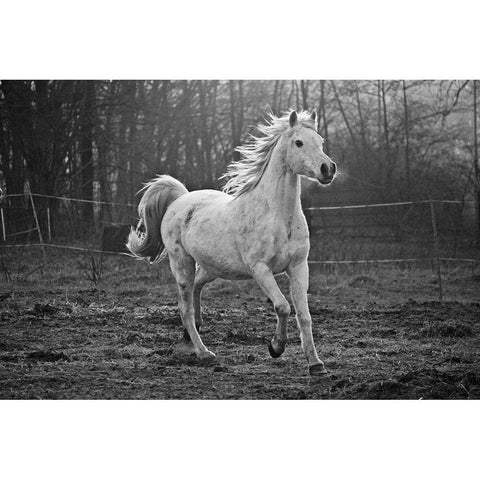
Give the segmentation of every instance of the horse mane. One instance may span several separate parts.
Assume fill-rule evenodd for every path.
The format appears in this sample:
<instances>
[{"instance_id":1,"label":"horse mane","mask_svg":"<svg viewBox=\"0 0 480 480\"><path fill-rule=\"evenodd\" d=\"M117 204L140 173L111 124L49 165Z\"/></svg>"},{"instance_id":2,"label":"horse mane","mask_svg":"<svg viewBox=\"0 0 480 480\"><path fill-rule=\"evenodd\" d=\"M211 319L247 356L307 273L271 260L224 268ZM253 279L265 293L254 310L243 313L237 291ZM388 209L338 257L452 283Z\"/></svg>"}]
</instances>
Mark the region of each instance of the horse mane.
<instances>
[{"instance_id":1,"label":"horse mane","mask_svg":"<svg viewBox=\"0 0 480 480\"><path fill-rule=\"evenodd\" d=\"M258 124L257 128L263 136L259 137L250 134L250 142L234 149L241 154L241 159L228 165L227 172L219 179L228 179L222 190L223 192L237 197L252 190L259 182L262 177L271 157L272 152L278 141L281 135L287 131L289 127L289 119L290 111L281 117L277 117L272 113L268 113L265 119L265 124ZM315 123L312 119L307 111L303 111L298 114L298 123L309 128L315 128Z\"/></svg>"}]
</instances>

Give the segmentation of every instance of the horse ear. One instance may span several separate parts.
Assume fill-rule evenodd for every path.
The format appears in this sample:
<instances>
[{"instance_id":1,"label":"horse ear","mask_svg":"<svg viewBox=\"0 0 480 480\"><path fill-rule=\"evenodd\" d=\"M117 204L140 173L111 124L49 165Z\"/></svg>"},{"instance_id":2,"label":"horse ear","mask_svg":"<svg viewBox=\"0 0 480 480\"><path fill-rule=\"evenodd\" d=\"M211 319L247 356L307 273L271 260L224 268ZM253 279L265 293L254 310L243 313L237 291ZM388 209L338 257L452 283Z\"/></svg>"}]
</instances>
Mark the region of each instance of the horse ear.
<instances>
[{"instance_id":1,"label":"horse ear","mask_svg":"<svg viewBox=\"0 0 480 480\"><path fill-rule=\"evenodd\" d=\"M315 122L317 118L317 114L316 110L312 110L312 112L310 116L311 119Z\"/></svg>"},{"instance_id":2,"label":"horse ear","mask_svg":"<svg viewBox=\"0 0 480 480\"><path fill-rule=\"evenodd\" d=\"M292 127L296 125L298 119L297 114L298 113L294 110L290 113L289 120L290 127Z\"/></svg>"}]
</instances>

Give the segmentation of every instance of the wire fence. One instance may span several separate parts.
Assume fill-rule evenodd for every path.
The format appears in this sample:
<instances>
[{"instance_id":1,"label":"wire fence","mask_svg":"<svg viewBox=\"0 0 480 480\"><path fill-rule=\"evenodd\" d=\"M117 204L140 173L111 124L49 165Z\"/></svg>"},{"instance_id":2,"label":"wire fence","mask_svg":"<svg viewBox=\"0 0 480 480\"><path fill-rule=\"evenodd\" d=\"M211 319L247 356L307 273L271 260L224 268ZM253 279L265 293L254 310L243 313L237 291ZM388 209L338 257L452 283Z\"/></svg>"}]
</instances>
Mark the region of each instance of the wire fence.
<instances>
[{"instance_id":1,"label":"wire fence","mask_svg":"<svg viewBox=\"0 0 480 480\"><path fill-rule=\"evenodd\" d=\"M2 198L0 211L1 221L1 239L4 244L17 245L29 245L33 243L42 243L57 244L67 246L74 242L78 248L90 243L96 238L101 237L106 228L122 225L136 224L136 208L134 204L81 199L32 193L7 195Z\"/></svg>"},{"instance_id":2,"label":"wire fence","mask_svg":"<svg viewBox=\"0 0 480 480\"><path fill-rule=\"evenodd\" d=\"M310 231L310 264L327 268L334 266L365 266L429 264L436 273L441 285L441 269L444 264L479 266L480 261L475 202L425 199L417 201L312 207L304 209ZM126 238L131 227L137 224L136 204L119 203L29 193L4 196L0 205L1 235L1 246L3 251L14 251L18 249L41 249L45 265L49 250L60 249L65 251L124 256L128 254L125 249ZM85 206L91 209L86 216Z\"/></svg>"}]
</instances>

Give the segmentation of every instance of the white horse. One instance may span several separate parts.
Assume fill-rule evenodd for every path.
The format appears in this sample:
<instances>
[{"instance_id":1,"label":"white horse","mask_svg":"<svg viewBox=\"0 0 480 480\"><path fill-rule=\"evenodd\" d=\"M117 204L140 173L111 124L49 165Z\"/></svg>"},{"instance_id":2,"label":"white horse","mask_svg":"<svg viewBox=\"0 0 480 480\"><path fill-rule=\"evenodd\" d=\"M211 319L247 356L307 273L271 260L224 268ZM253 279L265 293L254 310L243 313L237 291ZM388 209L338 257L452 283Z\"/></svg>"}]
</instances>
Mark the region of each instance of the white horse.
<instances>
[{"instance_id":1,"label":"white horse","mask_svg":"<svg viewBox=\"0 0 480 480\"><path fill-rule=\"evenodd\" d=\"M292 112L278 119L272 115L266 125L258 126L263 135L237 150L243 155L241 160L230 165L224 177L228 179L223 191L203 190L188 192L184 185L170 176L162 175L147 184L138 208L141 223L145 228L144 234L132 229L127 246L135 256L157 262L167 255L178 287L179 307L184 329L184 339L200 359L212 359L216 356L203 343L199 334L202 323L200 297L203 286L216 278L231 279L253 278L272 302L277 316L277 327L269 346L270 355L275 358L284 352L287 339L287 321L291 311L290 306L278 286L274 276L285 271L290 279L292 296L303 349L311 375L326 375L326 370L316 351L312 334L312 324L307 301L309 274L307 258L310 249L308 228L300 204L300 175L306 176L324 185L330 184L335 177L336 165L322 150L323 139L317 134L315 110L310 114Z\"/></svg>"}]
</instances>

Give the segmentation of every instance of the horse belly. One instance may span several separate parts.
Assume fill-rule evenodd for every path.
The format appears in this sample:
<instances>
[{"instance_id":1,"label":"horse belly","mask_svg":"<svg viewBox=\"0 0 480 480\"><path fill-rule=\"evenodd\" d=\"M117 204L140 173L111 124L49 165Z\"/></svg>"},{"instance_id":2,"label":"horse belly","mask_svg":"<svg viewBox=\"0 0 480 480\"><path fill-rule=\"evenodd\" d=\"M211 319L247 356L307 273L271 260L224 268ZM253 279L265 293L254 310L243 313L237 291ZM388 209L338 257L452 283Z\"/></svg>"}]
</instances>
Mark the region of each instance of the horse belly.
<instances>
[{"instance_id":1,"label":"horse belly","mask_svg":"<svg viewBox=\"0 0 480 480\"><path fill-rule=\"evenodd\" d=\"M213 275L221 278L230 279L245 279L251 276L248 269L243 262L238 250L233 230L229 224L228 220L223 220L221 216L203 215L201 211L197 214L182 236L182 242L187 252L194 258L196 262Z\"/></svg>"},{"instance_id":2,"label":"horse belly","mask_svg":"<svg viewBox=\"0 0 480 480\"><path fill-rule=\"evenodd\" d=\"M202 245L198 244L194 245L189 244L187 248L190 255L194 258L196 262L209 272L217 277L227 279L242 279L249 278L251 275L241 260L236 250L229 245L221 245L217 242L210 242Z\"/></svg>"},{"instance_id":3,"label":"horse belly","mask_svg":"<svg viewBox=\"0 0 480 480\"><path fill-rule=\"evenodd\" d=\"M276 255L271 261L269 265L271 270L273 274L277 274L285 272L290 262L290 258L287 254L283 253Z\"/></svg>"}]
</instances>

